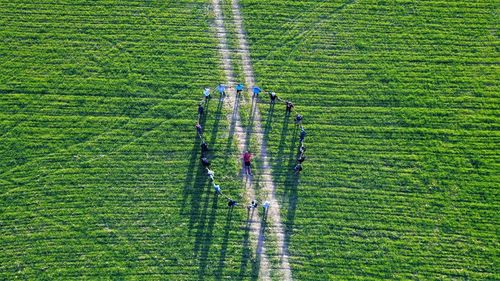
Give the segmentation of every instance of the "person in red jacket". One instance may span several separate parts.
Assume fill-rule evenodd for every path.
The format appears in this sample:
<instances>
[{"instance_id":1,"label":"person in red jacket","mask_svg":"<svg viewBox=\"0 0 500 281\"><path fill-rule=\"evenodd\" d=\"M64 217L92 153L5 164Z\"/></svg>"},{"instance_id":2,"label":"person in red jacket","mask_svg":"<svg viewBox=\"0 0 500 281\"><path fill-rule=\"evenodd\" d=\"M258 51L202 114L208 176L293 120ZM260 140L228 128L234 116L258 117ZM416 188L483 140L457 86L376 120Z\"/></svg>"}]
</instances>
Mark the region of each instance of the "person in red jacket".
<instances>
[{"instance_id":1,"label":"person in red jacket","mask_svg":"<svg viewBox=\"0 0 500 281\"><path fill-rule=\"evenodd\" d=\"M243 155L244 164L245 170L247 175L252 175L251 168L251 162L252 156L250 152L249 151L245 151L245 153Z\"/></svg>"}]
</instances>

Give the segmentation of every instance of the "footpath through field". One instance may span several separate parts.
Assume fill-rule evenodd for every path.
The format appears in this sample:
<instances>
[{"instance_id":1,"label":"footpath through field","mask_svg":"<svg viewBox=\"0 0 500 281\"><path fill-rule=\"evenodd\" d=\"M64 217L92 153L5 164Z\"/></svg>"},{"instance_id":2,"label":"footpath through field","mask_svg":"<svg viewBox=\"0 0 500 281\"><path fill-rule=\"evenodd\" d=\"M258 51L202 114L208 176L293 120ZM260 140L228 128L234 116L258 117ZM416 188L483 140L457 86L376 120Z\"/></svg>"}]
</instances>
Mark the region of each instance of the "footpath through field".
<instances>
[{"instance_id":1,"label":"footpath through field","mask_svg":"<svg viewBox=\"0 0 500 281\"><path fill-rule=\"evenodd\" d=\"M271 205L265 218L261 218L257 212L250 212L247 225L252 235L252 241L255 248L256 261L259 268L259 280L271 280L269 258L265 250L265 233L266 227L274 237L278 248L279 262L278 275L284 280L293 280L289 263L288 245L285 240L284 228L281 222L279 203L276 199L274 183L271 174L271 168L268 158L266 144L261 134L255 134L255 141L259 151L262 162L260 178L262 186L260 202L269 201ZM235 85L235 77L231 60L231 53L241 54L245 83L250 93L255 81L249 54L249 49L243 27L239 4L237 0L231 0L233 18L238 44L236 49L230 49L227 40L227 33L221 7L221 0L212 0L215 17L215 23L216 35L219 41L219 51L222 57L222 63L225 73L228 85ZM262 132L261 117L256 102L252 102L251 108L253 123L248 125L246 132L240 121L238 112L240 104L245 104L245 97L235 97L234 93L230 93L227 99L226 106L232 110L232 114L227 116L231 125L230 132L234 134L238 142L238 148L241 154L246 150L253 131ZM248 176L245 180L246 188L245 201L249 202L255 198L255 183Z\"/></svg>"}]
</instances>

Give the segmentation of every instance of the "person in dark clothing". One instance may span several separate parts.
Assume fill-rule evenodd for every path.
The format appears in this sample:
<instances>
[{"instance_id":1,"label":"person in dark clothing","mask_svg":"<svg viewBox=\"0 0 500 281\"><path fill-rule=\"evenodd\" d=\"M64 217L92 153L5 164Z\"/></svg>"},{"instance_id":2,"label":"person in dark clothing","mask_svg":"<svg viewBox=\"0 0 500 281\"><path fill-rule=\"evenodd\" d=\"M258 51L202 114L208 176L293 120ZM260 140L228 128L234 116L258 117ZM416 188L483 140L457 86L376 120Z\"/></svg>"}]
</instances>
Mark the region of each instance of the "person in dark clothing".
<instances>
[{"instance_id":1,"label":"person in dark clothing","mask_svg":"<svg viewBox=\"0 0 500 281\"><path fill-rule=\"evenodd\" d=\"M197 132L200 136L201 137L203 132L202 129L202 127L198 122L195 127L197 131Z\"/></svg>"},{"instance_id":2,"label":"person in dark clothing","mask_svg":"<svg viewBox=\"0 0 500 281\"><path fill-rule=\"evenodd\" d=\"M258 201L252 200L251 204L247 206L248 211L251 211L249 210L253 209L257 208L258 204L257 202Z\"/></svg>"},{"instance_id":3,"label":"person in dark clothing","mask_svg":"<svg viewBox=\"0 0 500 281\"><path fill-rule=\"evenodd\" d=\"M299 141L302 143L304 141L306 134L304 127L301 128L300 138L299 136Z\"/></svg>"},{"instance_id":4,"label":"person in dark clothing","mask_svg":"<svg viewBox=\"0 0 500 281\"><path fill-rule=\"evenodd\" d=\"M198 109L198 113L200 118L202 117L204 110L203 106L201 105L203 104L199 104Z\"/></svg>"},{"instance_id":5,"label":"person in dark clothing","mask_svg":"<svg viewBox=\"0 0 500 281\"><path fill-rule=\"evenodd\" d=\"M202 165L207 168L210 166L210 162L209 161L206 157L202 157L201 160Z\"/></svg>"},{"instance_id":6,"label":"person in dark clothing","mask_svg":"<svg viewBox=\"0 0 500 281\"><path fill-rule=\"evenodd\" d=\"M302 123L303 117L301 114L297 114L297 116L295 118L295 122L297 125Z\"/></svg>"},{"instance_id":7,"label":"person in dark clothing","mask_svg":"<svg viewBox=\"0 0 500 281\"><path fill-rule=\"evenodd\" d=\"M257 208L258 206L258 205L257 201L253 200L251 204L252 206L252 208Z\"/></svg>"},{"instance_id":8,"label":"person in dark clothing","mask_svg":"<svg viewBox=\"0 0 500 281\"><path fill-rule=\"evenodd\" d=\"M274 105L277 98L277 96L275 92L271 92L269 93L270 97L270 104L273 105Z\"/></svg>"},{"instance_id":9,"label":"person in dark clothing","mask_svg":"<svg viewBox=\"0 0 500 281\"><path fill-rule=\"evenodd\" d=\"M229 199L228 203L228 207L233 208L231 207L235 207L237 205L237 201L230 199Z\"/></svg>"},{"instance_id":10,"label":"person in dark clothing","mask_svg":"<svg viewBox=\"0 0 500 281\"><path fill-rule=\"evenodd\" d=\"M294 106L292 102L288 101L286 101L286 113L287 115L290 114Z\"/></svg>"},{"instance_id":11,"label":"person in dark clothing","mask_svg":"<svg viewBox=\"0 0 500 281\"><path fill-rule=\"evenodd\" d=\"M306 150L306 147L302 144L299 148L299 152L300 154L304 154Z\"/></svg>"},{"instance_id":12,"label":"person in dark clothing","mask_svg":"<svg viewBox=\"0 0 500 281\"><path fill-rule=\"evenodd\" d=\"M298 175L302 170L303 169L301 164L297 164L294 168L295 175Z\"/></svg>"},{"instance_id":13,"label":"person in dark clothing","mask_svg":"<svg viewBox=\"0 0 500 281\"><path fill-rule=\"evenodd\" d=\"M302 164L303 160L304 162L306 158L302 153L297 159L298 164Z\"/></svg>"},{"instance_id":14,"label":"person in dark clothing","mask_svg":"<svg viewBox=\"0 0 500 281\"><path fill-rule=\"evenodd\" d=\"M200 144L201 148L201 152L203 157L205 156L208 151L208 146L206 142L204 141Z\"/></svg>"}]
</instances>

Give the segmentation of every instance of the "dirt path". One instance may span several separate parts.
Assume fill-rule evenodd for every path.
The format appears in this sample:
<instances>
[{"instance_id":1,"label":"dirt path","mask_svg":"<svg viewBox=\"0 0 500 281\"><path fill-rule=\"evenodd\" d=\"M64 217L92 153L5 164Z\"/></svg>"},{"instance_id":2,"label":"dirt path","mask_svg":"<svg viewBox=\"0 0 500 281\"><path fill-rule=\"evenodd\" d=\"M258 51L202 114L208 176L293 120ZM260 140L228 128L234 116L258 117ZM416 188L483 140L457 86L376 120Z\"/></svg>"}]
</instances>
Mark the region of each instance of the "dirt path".
<instances>
[{"instance_id":1,"label":"dirt path","mask_svg":"<svg viewBox=\"0 0 500 281\"><path fill-rule=\"evenodd\" d=\"M288 246L285 240L285 236L283 224L281 223L280 206L275 193L276 188L271 175L271 166L269 162L269 158L267 152L267 146L262 134L254 134L256 137L256 142L260 149L260 157L262 161L262 181L265 197L271 204L268 214L269 226L273 234L275 234L278 246L278 252L280 259L280 272L283 280L292 280L292 276L289 261L289 257ZM249 95L252 95L250 88L254 85L255 80L249 53L249 47L245 35L238 0L232 0L232 10L235 24L237 31L237 36L239 44L239 48L238 52L241 54L244 74L245 79L245 83L249 89ZM255 115L253 126L256 132L263 132L261 121L262 119L258 108L257 103L252 103L252 111ZM264 238L262 233L259 237L259 244L263 243Z\"/></svg>"},{"instance_id":2,"label":"dirt path","mask_svg":"<svg viewBox=\"0 0 500 281\"><path fill-rule=\"evenodd\" d=\"M252 212L252 216L249 223L250 230L255 241L257 259L260 263L259 268L259 280L270 280L270 269L269 260L266 254L265 247L265 228L267 227L276 238L278 248L277 250L279 257L279 274L282 280L292 280L292 276L289 261L288 246L285 240L284 228L281 222L279 202L276 200L274 183L271 174L271 168L267 151L267 147L262 134L256 133L256 143L260 150L260 159L262 160L261 173L260 172L261 179L263 199L269 201L271 205L268 212L265 225L261 224L261 219L257 213ZM232 0L233 23L237 31L236 33L238 44L238 49L233 51L240 54L244 72L245 84L249 90L248 94L251 96L251 88L254 84L255 80L250 59L249 49L244 30L238 0ZM238 142L238 147L241 153L246 149L246 142L249 138L248 134L255 132L262 132L261 116L258 109L257 104L252 102L252 111L255 117L253 123L245 131L240 122L238 116L238 103L233 94L230 95L226 104L233 109L233 115L228 117L232 125L233 131ZM230 50L227 43L226 32L224 25L224 20L221 9L221 0L212 0L215 14L215 24L217 36L219 40L219 50L222 56L223 66L226 73L226 79L230 85L234 85L234 75L230 57ZM247 203L255 198L255 187L253 181L246 178L246 197Z\"/></svg>"},{"instance_id":3,"label":"dirt path","mask_svg":"<svg viewBox=\"0 0 500 281\"><path fill-rule=\"evenodd\" d=\"M215 17L215 23L216 35L219 41L218 49L222 57L223 68L225 72L226 79L229 86L235 86L235 78L231 61L230 51L228 46L221 7L220 0L212 0ZM256 250L256 259L259 264L259 280L270 280L269 261L263 243L259 243L260 239L262 226L261 219L258 212L250 212L248 220L247 227L251 234L252 238L252 243ZM240 121L238 112L239 108L239 104L243 99L236 99L233 89L226 94L228 94L225 100L225 106L233 113L227 115L228 120L231 124L230 133L234 133L234 136L237 140L237 144L240 155L245 151L245 140L246 134ZM245 178L245 188L246 192L245 197L246 202L243 206L248 205L251 201L255 199L255 189L252 181Z\"/></svg>"}]
</instances>

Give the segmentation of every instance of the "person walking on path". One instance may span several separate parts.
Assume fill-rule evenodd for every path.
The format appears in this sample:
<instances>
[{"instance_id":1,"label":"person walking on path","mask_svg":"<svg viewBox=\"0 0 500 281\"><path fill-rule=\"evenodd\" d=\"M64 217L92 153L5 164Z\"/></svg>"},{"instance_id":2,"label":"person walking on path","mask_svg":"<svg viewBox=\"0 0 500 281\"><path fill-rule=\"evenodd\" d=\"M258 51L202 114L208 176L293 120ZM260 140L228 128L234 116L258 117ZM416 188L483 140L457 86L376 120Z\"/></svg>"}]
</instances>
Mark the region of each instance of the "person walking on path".
<instances>
[{"instance_id":1,"label":"person walking on path","mask_svg":"<svg viewBox=\"0 0 500 281\"><path fill-rule=\"evenodd\" d=\"M253 89L253 98L258 98L258 97L260 93L261 92L262 92L261 88L257 87L259 86L254 86Z\"/></svg>"},{"instance_id":2,"label":"person walking on path","mask_svg":"<svg viewBox=\"0 0 500 281\"><path fill-rule=\"evenodd\" d=\"M246 174L252 176L251 167L251 163L252 155L249 151L245 151L244 156L243 154L244 166Z\"/></svg>"},{"instance_id":3,"label":"person walking on path","mask_svg":"<svg viewBox=\"0 0 500 281\"><path fill-rule=\"evenodd\" d=\"M286 115L289 115L291 112L294 106L293 103L287 100L286 103Z\"/></svg>"},{"instance_id":4,"label":"person walking on path","mask_svg":"<svg viewBox=\"0 0 500 281\"><path fill-rule=\"evenodd\" d=\"M256 200L252 200L252 201L247 207L248 211L251 211L249 210L254 209L258 207L258 204Z\"/></svg>"},{"instance_id":5,"label":"person walking on path","mask_svg":"<svg viewBox=\"0 0 500 281\"><path fill-rule=\"evenodd\" d=\"M219 92L220 96L220 100L222 101L226 95L225 91L226 87L227 86L222 84L222 83L217 86L217 91Z\"/></svg>"},{"instance_id":6,"label":"person walking on path","mask_svg":"<svg viewBox=\"0 0 500 281\"><path fill-rule=\"evenodd\" d=\"M203 92L205 99L206 103L210 98L210 88L205 88Z\"/></svg>"},{"instance_id":7,"label":"person walking on path","mask_svg":"<svg viewBox=\"0 0 500 281\"><path fill-rule=\"evenodd\" d=\"M236 91L237 95L241 95L242 92L244 88L244 85L241 83L239 83L236 87Z\"/></svg>"},{"instance_id":8,"label":"person walking on path","mask_svg":"<svg viewBox=\"0 0 500 281\"><path fill-rule=\"evenodd\" d=\"M268 217L267 216L268 210L270 206L270 202L269 201L265 201L262 206L263 208L264 214L264 218Z\"/></svg>"}]
</instances>

